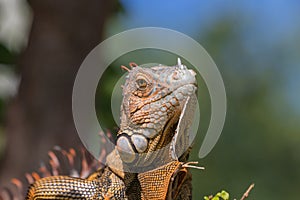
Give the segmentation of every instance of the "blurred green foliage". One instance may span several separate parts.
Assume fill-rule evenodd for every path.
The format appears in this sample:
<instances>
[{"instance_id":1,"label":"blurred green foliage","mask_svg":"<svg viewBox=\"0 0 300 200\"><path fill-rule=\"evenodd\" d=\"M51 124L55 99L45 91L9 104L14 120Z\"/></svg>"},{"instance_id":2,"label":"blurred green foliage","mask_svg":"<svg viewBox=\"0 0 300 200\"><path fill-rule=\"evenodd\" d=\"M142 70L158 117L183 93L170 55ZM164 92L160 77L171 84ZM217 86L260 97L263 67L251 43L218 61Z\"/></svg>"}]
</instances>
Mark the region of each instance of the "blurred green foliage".
<instances>
[{"instance_id":1,"label":"blurred green foliage","mask_svg":"<svg viewBox=\"0 0 300 200\"><path fill-rule=\"evenodd\" d=\"M4 44L0 43L0 63L1 67L6 68L8 68L13 71L15 70L14 68L16 63L17 53L14 52L9 50ZM0 159L2 155L5 143L5 135L3 131L4 121L6 109L8 103L8 99L0 95ZM0 68L0 72L1 74L1 70Z\"/></svg>"},{"instance_id":2,"label":"blurred green foliage","mask_svg":"<svg viewBox=\"0 0 300 200\"><path fill-rule=\"evenodd\" d=\"M288 51L287 46L282 46L278 48L268 49L267 54L272 56L261 55L251 56L244 45L244 38L236 19L224 18L217 23L203 36L199 40L204 46L216 62L222 74L226 88L228 104L227 119L221 137L214 150L207 157L199 161L207 169L202 172L193 171L194 186L199 190L194 190L194 195L198 196L204 192L213 193L215 189L225 188L232 193L239 194L250 182L254 182L257 186L252 196L259 199L295 199L297 195L297 189L300 179L300 161L298 145L300 141L299 131L300 127L299 123L295 123L297 116L291 115L293 109L286 104L288 100L284 92L279 90L282 78L281 74L283 70L281 64L290 60L289 55L276 57L272 55L281 55L280 51ZM197 152L201 144L201 139L197 137L191 160L198 160ZM258 49L264 46L257 46Z\"/></svg>"},{"instance_id":3,"label":"blurred green foliage","mask_svg":"<svg viewBox=\"0 0 300 200\"><path fill-rule=\"evenodd\" d=\"M198 152L209 123L210 115L210 104L209 95L204 82L200 76L199 94L201 115L200 129L196 138L190 161L198 161L206 168L204 171L192 170L193 176L193 195L195 199L199 199L207 194L212 194L223 188L238 196L242 196L245 188L253 181L257 186L250 194L255 199L298 199L298 191L300 183L300 150L299 146L300 140L300 133L299 114L289 105L283 85L286 80L282 77L289 68L289 61L299 62L299 56L291 52L300 52L291 49L284 41L279 41L271 46L265 46L254 39L256 48L254 53L249 50L243 28L246 20L229 17L224 17L211 24L209 29L199 31L199 35L197 39L204 47L215 61L223 77L227 93L228 107L227 117L224 129L219 141L211 153L203 159L198 159ZM102 127L115 131L117 124L113 119L111 111L111 94L117 81L125 72L120 69L120 65L128 65L130 61L138 64L149 63L161 63L174 66L178 55L162 51L149 49L131 52L119 58L105 72L100 81L95 99L98 117ZM0 63L13 64L16 57L7 50L4 46L0 44ZM0 126L3 125L3 116L6 104L0 96ZM218 198L228 199L226 192L221 192ZM192 68L187 61L183 59L183 63Z\"/></svg>"},{"instance_id":4,"label":"blurred green foliage","mask_svg":"<svg viewBox=\"0 0 300 200\"><path fill-rule=\"evenodd\" d=\"M16 54L9 50L2 44L0 42L0 64L4 64L9 65L15 64L16 60Z\"/></svg>"},{"instance_id":5,"label":"blurred green foliage","mask_svg":"<svg viewBox=\"0 0 300 200\"><path fill-rule=\"evenodd\" d=\"M7 68L9 67L13 67L16 61L16 54L11 51L4 45L0 43L0 65ZM0 95L0 126L3 125L4 118L4 114L6 102L3 96ZM1 69L0 72L1 74Z\"/></svg>"}]
</instances>

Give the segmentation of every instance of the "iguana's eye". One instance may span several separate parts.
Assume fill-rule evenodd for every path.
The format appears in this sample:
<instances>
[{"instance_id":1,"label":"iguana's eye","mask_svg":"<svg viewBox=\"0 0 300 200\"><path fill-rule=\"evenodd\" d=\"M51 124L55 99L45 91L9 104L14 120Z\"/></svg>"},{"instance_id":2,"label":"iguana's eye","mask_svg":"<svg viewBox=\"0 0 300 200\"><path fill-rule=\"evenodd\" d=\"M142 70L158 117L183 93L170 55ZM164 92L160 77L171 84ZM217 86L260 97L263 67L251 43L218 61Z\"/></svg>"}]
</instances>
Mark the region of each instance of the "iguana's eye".
<instances>
[{"instance_id":1,"label":"iguana's eye","mask_svg":"<svg viewBox=\"0 0 300 200\"><path fill-rule=\"evenodd\" d=\"M143 90L145 90L147 88L148 84L147 80L144 79L146 78L138 78L136 81L136 83L138 87L138 89Z\"/></svg>"}]
</instances>

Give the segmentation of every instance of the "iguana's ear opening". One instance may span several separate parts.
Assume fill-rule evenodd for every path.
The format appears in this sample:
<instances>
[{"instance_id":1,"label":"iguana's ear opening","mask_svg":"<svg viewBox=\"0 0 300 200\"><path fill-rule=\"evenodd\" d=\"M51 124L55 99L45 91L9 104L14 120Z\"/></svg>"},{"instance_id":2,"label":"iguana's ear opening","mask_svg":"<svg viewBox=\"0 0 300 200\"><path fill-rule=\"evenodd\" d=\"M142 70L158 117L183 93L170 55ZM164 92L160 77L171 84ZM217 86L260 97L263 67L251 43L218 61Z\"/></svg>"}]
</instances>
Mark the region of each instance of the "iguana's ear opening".
<instances>
[{"instance_id":1,"label":"iguana's ear opening","mask_svg":"<svg viewBox=\"0 0 300 200\"><path fill-rule=\"evenodd\" d=\"M186 101L184 105L181 113L179 119L175 133L171 142L170 149L170 153L173 160L179 160L179 157L183 155L189 148L191 146L190 137L190 129L192 125L194 118L196 108L197 104L197 99L196 94L192 94L194 95L189 96Z\"/></svg>"}]
</instances>

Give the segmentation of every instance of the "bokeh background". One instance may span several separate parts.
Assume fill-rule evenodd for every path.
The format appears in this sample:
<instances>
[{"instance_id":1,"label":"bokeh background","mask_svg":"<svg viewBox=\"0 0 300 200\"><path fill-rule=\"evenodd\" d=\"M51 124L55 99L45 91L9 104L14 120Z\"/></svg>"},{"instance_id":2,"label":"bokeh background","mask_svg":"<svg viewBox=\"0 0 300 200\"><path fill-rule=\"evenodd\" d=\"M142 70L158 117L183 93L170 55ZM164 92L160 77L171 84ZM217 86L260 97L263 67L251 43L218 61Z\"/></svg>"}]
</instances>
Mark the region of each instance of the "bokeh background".
<instances>
[{"instance_id":1,"label":"bokeh background","mask_svg":"<svg viewBox=\"0 0 300 200\"><path fill-rule=\"evenodd\" d=\"M72 87L76 73L85 56L99 43L110 36L130 28L149 26L170 28L186 34L198 41L206 49L217 65L223 77L227 93L228 107L226 122L221 138L211 153L203 159L199 159L197 155L210 117L210 103L205 84L200 85L199 91L201 98L201 123L191 160L198 160L206 171L193 170L194 199L202 199L204 195L213 194L223 189L227 190L233 197L239 198L251 182L256 184L249 199L298 199L300 182L300 6L300 2L295 0L283 1L258 0L248 1L224 1L220 0L208 1L153 0L149 1L127 0L114 1L94 0L82 1L62 0L0 0L0 184L4 184L13 177L20 177L26 172L37 169L41 160L47 159L47 151L57 144L65 148L81 145L73 123L71 105ZM126 64L132 61L139 63L162 61L171 65L175 63L174 56L149 50L145 50L126 55L116 61L106 73L105 80L98 86L104 88L96 96L99 118L107 127L113 130L115 125L108 104L116 79L124 73L119 68L120 64Z\"/></svg>"}]
</instances>

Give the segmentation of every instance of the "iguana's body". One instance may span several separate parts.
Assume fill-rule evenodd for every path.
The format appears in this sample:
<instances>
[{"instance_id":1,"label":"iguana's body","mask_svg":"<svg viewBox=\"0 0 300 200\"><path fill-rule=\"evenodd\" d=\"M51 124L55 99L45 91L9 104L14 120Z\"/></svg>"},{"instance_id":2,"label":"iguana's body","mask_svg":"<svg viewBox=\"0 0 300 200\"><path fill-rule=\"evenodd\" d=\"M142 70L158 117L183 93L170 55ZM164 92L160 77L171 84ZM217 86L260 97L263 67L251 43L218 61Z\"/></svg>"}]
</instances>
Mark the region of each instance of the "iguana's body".
<instances>
[{"instance_id":1,"label":"iguana's body","mask_svg":"<svg viewBox=\"0 0 300 200\"><path fill-rule=\"evenodd\" d=\"M167 199L191 199L191 174L184 165L188 158L189 144L188 130L193 113L183 113L186 112L191 112L191 108L186 105L195 103L190 101L194 96L196 89L195 73L184 66L179 62L177 66L168 67L166 66L160 66L149 68L141 68L137 66L133 66L129 73L123 89L123 102L121 108L121 124L116 143L116 147L107 157L106 166L93 173L85 179L73 178L66 176L52 176L41 179L32 184L28 191L27 199L114 199L156 199L160 200ZM178 128L179 124L184 127Z\"/></svg>"},{"instance_id":2,"label":"iguana's body","mask_svg":"<svg viewBox=\"0 0 300 200\"><path fill-rule=\"evenodd\" d=\"M191 180L189 172L182 167L182 163L173 161L166 165L156 169L144 173L125 175L124 177L120 177L108 167L106 167L92 174L86 179L67 177L69 176L55 176L47 177L35 182L31 187L28 193L27 199L88 199L92 200L99 199L103 200L110 199L112 200L117 199L141 199L146 200L151 199L155 200L174 199L177 197L176 199L191 199ZM173 178L176 178L177 173L181 175L183 179L179 181L182 186L177 186L178 191L174 191L169 187L174 182Z\"/></svg>"}]
</instances>

